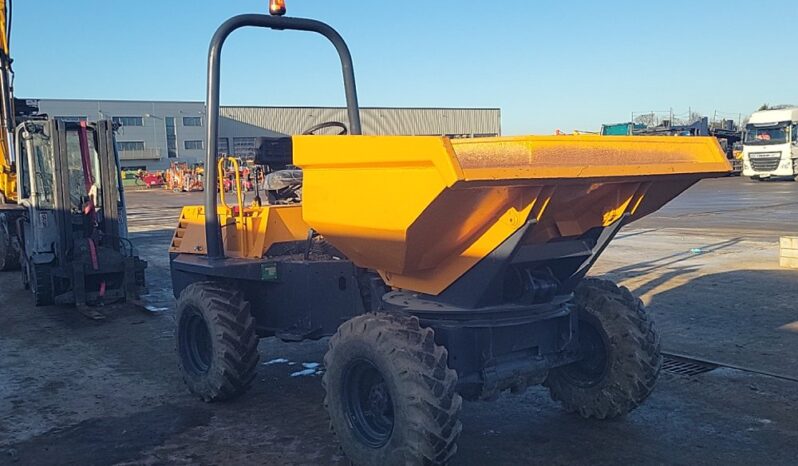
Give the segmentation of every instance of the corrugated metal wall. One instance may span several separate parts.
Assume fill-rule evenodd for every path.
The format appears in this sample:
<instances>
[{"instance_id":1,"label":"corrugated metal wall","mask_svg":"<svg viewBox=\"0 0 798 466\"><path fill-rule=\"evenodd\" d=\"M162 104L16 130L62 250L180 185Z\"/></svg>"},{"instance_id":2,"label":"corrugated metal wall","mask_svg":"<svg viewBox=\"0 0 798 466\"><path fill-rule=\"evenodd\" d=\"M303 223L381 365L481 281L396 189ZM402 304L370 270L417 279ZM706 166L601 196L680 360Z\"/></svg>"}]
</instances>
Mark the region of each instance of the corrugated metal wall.
<instances>
[{"instance_id":1,"label":"corrugated metal wall","mask_svg":"<svg viewBox=\"0 0 798 466\"><path fill-rule=\"evenodd\" d=\"M124 126L117 134L117 141L142 143L146 151L122 154L123 166L154 170L168 167L170 162L177 159L191 163L202 161L204 157L205 123L203 102L44 99L37 99L41 111L54 116L94 120L118 117L140 117L142 126ZM501 135L500 112L498 108L372 108L360 108L364 134L377 135L446 135L463 137ZM328 107L281 107L225 106L220 109L221 118L219 126L220 152L244 156L252 153L256 137L284 134L298 134L319 123L330 121L348 122L344 108ZM169 147L167 121L174 121L174 147ZM186 125L182 117L195 118L202 117L202 126ZM336 128L326 133L337 133Z\"/></svg>"},{"instance_id":2,"label":"corrugated metal wall","mask_svg":"<svg viewBox=\"0 0 798 466\"><path fill-rule=\"evenodd\" d=\"M361 117L364 134L379 135L501 135L500 109L417 108L361 108ZM328 121L347 122L345 108L279 107L233 107L225 106L220 109L220 116L243 124L287 134L298 134L316 124Z\"/></svg>"}]
</instances>

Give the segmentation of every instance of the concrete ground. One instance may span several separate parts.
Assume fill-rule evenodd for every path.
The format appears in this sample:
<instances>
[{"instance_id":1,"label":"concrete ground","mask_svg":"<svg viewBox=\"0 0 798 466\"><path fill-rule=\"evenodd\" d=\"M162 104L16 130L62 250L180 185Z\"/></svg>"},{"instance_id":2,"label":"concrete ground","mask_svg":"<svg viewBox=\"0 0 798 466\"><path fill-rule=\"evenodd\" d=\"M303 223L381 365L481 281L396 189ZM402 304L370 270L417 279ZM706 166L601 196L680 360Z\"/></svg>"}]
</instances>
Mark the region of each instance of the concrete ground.
<instances>
[{"instance_id":1,"label":"concrete ground","mask_svg":"<svg viewBox=\"0 0 798 466\"><path fill-rule=\"evenodd\" d=\"M798 271L778 269L778 235L798 232L798 183L754 183L737 177L702 181L663 210L624 229L592 271L618 280L643 298L658 321L666 351L715 361L727 365L693 377L664 372L654 393L644 405L623 419L608 422L588 421L563 413L542 388L532 388L522 395L506 395L491 403L465 403L462 415L464 427L454 464L795 464L798 453L798 314ZM262 365L254 388L239 400L224 404L203 404L187 393L178 375L172 335L174 326L166 250L180 205L202 202L197 194L133 192L128 195L132 237L149 265L150 313L131 306L108 309L106 322L89 321L71 309L55 307L34 309L15 272L0 274L0 464L347 464L328 429L319 377L291 376L302 362L321 362L326 341L289 344L264 339L260 346L262 362L283 358L293 362Z\"/></svg>"}]
</instances>

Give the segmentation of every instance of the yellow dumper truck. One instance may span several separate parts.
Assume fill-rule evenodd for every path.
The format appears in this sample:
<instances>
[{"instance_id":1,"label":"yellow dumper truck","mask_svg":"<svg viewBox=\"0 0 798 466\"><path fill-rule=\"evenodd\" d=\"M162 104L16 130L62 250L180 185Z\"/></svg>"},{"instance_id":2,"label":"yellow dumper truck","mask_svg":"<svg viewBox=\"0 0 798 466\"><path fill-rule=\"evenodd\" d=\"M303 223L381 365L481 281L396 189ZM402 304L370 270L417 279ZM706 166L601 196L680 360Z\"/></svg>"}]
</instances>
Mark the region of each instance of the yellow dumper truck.
<instances>
[{"instance_id":1,"label":"yellow dumper truck","mask_svg":"<svg viewBox=\"0 0 798 466\"><path fill-rule=\"evenodd\" d=\"M611 418L623 415L643 402L653 389L661 367L660 338L642 303L623 286L584 276L621 227L652 212L702 178L728 174L730 167L715 138L563 136L494 137L460 140L431 136L362 136L352 62L346 43L332 27L314 20L244 14L226 21L213 36L209 53L207 167L217 167L216 146L219 115L219 62L222 45L232 31L244 27L310 31L326 37L341 56L349 122L330 122L330 126L346 127L348 135L306 135L259 139L255 161L269 175L284 181L269 193L269 203L226 203L215 170L208 170L204 205L184 207L171 244L171 272L177 304L177 348L183 377L191 391L206 401L233 399L247 390L255 378L258 338L276 337L288 342L331 337L324 361L325 406L344 452L354 464L444 464L456 453L462 399L492 399L505 390L520 391L530 385L544 384L566 409L584 417Z\"/></svg>"}]
</instances>

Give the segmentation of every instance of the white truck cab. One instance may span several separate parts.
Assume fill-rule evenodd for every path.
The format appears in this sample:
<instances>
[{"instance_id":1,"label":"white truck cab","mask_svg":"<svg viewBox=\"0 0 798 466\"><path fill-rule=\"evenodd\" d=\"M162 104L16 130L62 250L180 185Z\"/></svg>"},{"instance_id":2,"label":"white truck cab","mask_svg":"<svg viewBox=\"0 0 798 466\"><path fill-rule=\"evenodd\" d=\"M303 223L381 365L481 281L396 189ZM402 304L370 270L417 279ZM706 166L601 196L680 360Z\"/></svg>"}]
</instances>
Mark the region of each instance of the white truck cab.
<instances>
[{"instance_id":1,"label":"white truck cab","mask_svg":"<svg viewBox=\"0 0 798 466\"><path fill-rule=\"evenodd\" d=\"M743 175L756 179L783 178L795 178L798 173L798 107L757 111L752 114L746 127L743 142Z\"/></svg>"}]
</instances>

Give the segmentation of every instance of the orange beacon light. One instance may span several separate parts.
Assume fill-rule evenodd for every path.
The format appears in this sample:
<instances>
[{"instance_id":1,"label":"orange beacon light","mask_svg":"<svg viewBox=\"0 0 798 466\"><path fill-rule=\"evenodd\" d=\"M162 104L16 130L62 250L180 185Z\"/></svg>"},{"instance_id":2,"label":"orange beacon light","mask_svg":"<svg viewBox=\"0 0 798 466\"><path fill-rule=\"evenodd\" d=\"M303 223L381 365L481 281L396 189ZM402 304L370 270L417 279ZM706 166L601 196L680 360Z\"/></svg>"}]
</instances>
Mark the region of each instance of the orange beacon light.
<instances>
[{"instance_id":1,"label":"orange beacon light","mask_svg":"<svg viewBox=\"0 0 798 466\"><path fill-rule=\"evenodd\" d=\"M274 16L282 16L286 14L286 9L285 0L269 0L269 13Z\"/></svg>"}]
</instances>

